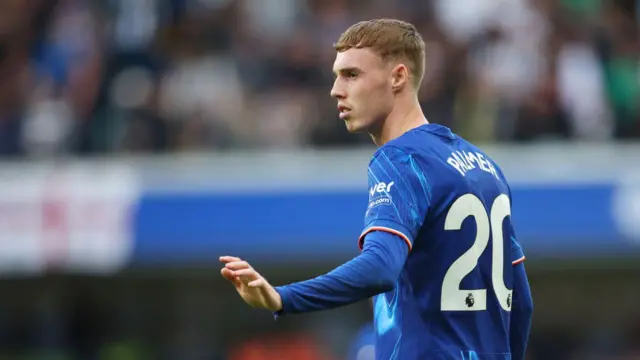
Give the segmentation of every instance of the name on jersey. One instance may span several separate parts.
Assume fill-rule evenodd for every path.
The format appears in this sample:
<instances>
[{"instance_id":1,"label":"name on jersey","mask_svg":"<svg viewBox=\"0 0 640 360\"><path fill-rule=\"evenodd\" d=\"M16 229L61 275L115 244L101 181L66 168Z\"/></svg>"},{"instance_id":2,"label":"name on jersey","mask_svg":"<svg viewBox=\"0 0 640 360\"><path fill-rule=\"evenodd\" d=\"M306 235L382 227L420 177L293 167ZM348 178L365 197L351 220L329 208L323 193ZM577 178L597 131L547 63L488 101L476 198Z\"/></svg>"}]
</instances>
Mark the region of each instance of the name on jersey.
<instances>
[{"instance_id":1,"label":"name on jersey","mask_svg":"<svg viewBox=\"0 0 640 360\"><path fill-rule=\"evenodd\" d=\"M457 151L451 153L450 157L447 159L447 163L457 170L462 176L465 176L467 172L477 169L490 173L498 179L500 179L493 165L483 154L463 151Z\"/></svg>"}]
</instances>

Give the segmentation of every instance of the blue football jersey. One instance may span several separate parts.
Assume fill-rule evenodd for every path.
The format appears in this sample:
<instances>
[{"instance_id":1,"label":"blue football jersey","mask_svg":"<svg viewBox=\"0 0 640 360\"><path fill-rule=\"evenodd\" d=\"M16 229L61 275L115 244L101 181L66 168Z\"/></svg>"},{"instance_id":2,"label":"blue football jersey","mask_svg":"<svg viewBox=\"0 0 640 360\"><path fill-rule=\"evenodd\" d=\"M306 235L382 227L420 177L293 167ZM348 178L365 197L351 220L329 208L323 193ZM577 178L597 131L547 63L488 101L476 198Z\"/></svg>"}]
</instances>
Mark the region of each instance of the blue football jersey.
<instances>
[{"instance_id":1,"label":"blue football jersey","mask_svg":"<svg viewBox=\"0 0 640 360\"><path fill-rule=\"evenodd\" d=\"M365 217L365 227L359 241L361 247L367 233L374 231L386 231L397 235L405 241L410 250L404 269L393 291L376 296L374 303L374 321L376 336L376 359L428 360L454 359L510 360L509 331L514 265L524 260L524 255L516 240L511 221L511 196L509 187L501 171L494 161L479 149L442 126L427 124L408 132L379 148L369 164L369 202Z\"/></svg>"}]
</instances>

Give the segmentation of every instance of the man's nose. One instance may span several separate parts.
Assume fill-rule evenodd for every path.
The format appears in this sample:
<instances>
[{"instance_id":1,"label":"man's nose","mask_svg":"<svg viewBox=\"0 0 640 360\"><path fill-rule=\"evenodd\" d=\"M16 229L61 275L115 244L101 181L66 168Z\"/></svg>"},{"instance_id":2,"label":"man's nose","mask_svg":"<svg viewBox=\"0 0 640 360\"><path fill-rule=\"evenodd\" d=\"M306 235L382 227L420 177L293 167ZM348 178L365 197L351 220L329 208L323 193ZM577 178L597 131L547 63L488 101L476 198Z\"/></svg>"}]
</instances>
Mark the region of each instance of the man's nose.
<instances>
[{"instance_id":1,"label":"man's nose","mask_svg":"<svg viewBox=\"0 0 640 360\"><path fill-rule=\"evenodd\" d=\"M346 95L343 87L339 81L340 80L336 79L330 92L330 94L332 97L340 99L340 98L344 98Z\"/></svg>"}]
</instances>

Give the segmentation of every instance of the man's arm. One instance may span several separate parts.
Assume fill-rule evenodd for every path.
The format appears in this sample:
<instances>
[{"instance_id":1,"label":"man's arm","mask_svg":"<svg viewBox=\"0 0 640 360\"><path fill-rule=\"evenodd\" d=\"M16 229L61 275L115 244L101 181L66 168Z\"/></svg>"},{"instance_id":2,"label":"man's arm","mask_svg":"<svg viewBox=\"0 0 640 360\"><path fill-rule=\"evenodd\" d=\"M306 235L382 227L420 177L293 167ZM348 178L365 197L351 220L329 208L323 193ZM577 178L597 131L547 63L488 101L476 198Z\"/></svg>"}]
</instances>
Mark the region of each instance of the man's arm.
<instances>
[{"instance_id":1,"label":"man's arm","mask_svg":"<svg viewBox=\"0 0 640 360\"><path fill-rule=\"evenodd\" d=\"M299 313L330 309L353 303L390 290L393 288L404 266L408 253L408 247L403 239L389 232L375 231L367 234L361 254L327 274L305 281L275 288L282 298L283 309L276 314Z\"/></svg>"},{"instance_id":2,"label":"man's arm","mask_svg":"<svg viewBox=\"0 0 640 360\"><path fill-rule=\"evenodd\" d=\"M333 308L353 303L392 289L399 278L408 254L429 210L430 202L430 187L422 167L413 156L398 147L383 147L377 151L369 165L368 171L369 189L369 202L365 215L364 229L359 238L359 245L363 251L360 255L327 274L307 281L275 288L248 263L240 258L225 255L219 259L226 265L221 271L222 276L231 282L245 302L255 307L265 308L280 314L307 312Z\"/></svg>"},{"instance_id":3,"label":"man's arm","mask_svg":"<svg viewBox=\"0 0 640 360\"><path fill-rule=\"evenodd\" d=\"M513 360L524 360L528 341L532 322L533 301L523 261L514 266L514 284L511 313L510 336L510 347Z\"/></svg>"},{"instance_id":4,"label":"man's arm","mask_svg":"<svg viewBox=\"0 0 640 360\"><path fill-rule=\"evenodd\" d=\"M363 251L360 255L329 273L311 280L276 289L283 299L283 313L294 313L328 309L352 303L392 289L399 277L414 240L423 222L429 207L430 194L429 185L424 174L414 158L402 149L393 147L383 147L375 153L368 167L369 203L365 216L364 229L358 241Z\"/></svg>"}]
</instances>

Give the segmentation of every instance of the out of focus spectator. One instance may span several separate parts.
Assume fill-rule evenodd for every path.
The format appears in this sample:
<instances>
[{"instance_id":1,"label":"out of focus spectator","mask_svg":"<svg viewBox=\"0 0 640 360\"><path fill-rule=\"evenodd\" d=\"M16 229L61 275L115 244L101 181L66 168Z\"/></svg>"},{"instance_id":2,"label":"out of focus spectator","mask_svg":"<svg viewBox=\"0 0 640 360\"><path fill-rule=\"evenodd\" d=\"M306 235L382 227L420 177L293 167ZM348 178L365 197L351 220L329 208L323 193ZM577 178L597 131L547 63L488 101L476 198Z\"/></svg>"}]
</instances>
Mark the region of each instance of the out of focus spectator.
<instances>
[{"instance_id":1,"label":"out of focus spectator","mask_svg":"<svg viewBox=\"0 0 640 360\"><path fill-rule=\"evenodd\" d=\"M0 154L6 155L97 154L127 152L146 153L251 147L318 147L367 143L366 136L349 136L337 117L333 100L328 95L332 80L331 69L334 55L331 44L353 22L374 17L399 17L415 23L427 42L427 72L420 98L430 121L447 125L471 140L489 142L531 141L555 139L559 141L629 139L640 137L640 74L638 70L640 48L636 2L620 0L522 0L508 1L488 0L374 1L365 6L356 0L306 1L279 0L259 1L138 0L80 0L32 1L6 0L0 6Z\"/></svg>"}]
</instances>

